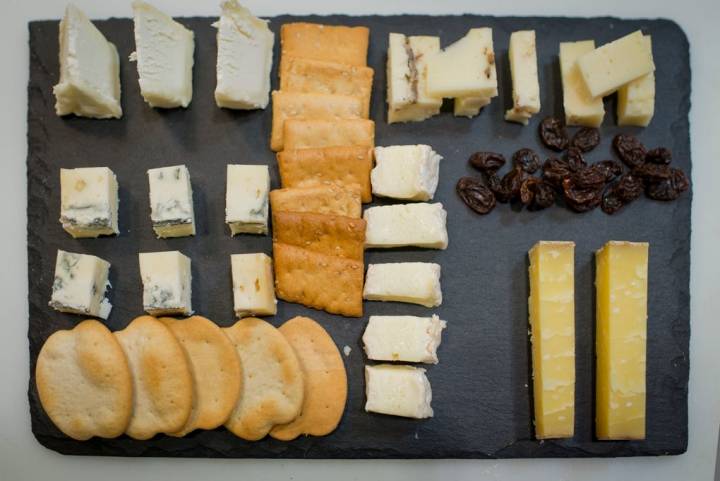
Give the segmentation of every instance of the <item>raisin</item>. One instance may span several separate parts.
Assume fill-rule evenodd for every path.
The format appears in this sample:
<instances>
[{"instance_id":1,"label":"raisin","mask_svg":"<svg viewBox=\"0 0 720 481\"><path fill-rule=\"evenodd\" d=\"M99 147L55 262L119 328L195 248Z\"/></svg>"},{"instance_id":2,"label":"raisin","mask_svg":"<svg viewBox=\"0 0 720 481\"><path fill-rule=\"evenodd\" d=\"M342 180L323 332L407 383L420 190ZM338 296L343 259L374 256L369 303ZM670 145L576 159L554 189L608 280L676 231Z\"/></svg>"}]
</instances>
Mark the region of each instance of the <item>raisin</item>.
<instances>
[{"instance_id":1,"label":"raisin","mask_svg":"<svg viewBox=\"0 0 720 481\"><path fill-rule=\"evenodd\" d=\"M547 117L540 123L539 132L543 144L550 149L560 152L566 149L568 145L568 135L564 124L560 119L553 117Z\"/></svg>"},{"instance_id":2,"label":"raisin","mask_svg":"<svg viewBox=\"0 0 720 481\"><path fill-rule=\"evenodd\" d=\"M580 189L584 189L588 188L593 189L600 189L607 183L607 174L605 168L596 164L591 166L578 171L572 175L571 179L574 185Z\"/></svg>"},{"instance_id":3,"label":"raisin","mask_svg":"<svg viewBox=\"0 0 720 481\"><path fill-rule=\"evenodd\" d=\"M536 152L528 148L523 148L514 153L512 158L513 164L516 168L520 168L527 173L532 174L540 168L540 158Z\"/></svg>"},{"instance_id":4,"label":"raisin","mask_svg":"<svg viewBox=\"0 0 720 481\"><path fill-rule=\"evenodd\" d=\"M497 172L506 162L506 160L502 154L491 152L476 152L470 156L469 161L470 165L483 173L490 174Z\"/></svg>"},{"instance_id":5,"label":"raisin","mask_svg":"<svg viewBox=\"0 0 720 481\"><path fill-rule=\"evenodd\" d=\"M626 203L635 200L641 196L644 188L644 184L642 180L631 173L629 173L622 176L616 184L612 188L619 199Z\"/></svg>"},{"instance_id":6,"label":"raisin","mask_svg":"<svg viewBox=\"0 0 720 481\"><path fill-rule=\"evenodd\" d=\"M689 188L689 180L683 171L672 167L669 178L662 180L647 183L645 192L648 197L655 200L669 201L677 199L681 194Z\"/></svg>"},{"instance_id":7,"label":"raisin","mask_svg":"<svg viewBox=\"0 0 720 481\"><path fill-rule=\"evenodd\" d=\"M521 169L516 167L509 172L502 178L501 185L504 190L510 194L510 200L514 200L518 198L520 193L520 188L525 179L529 176Z\"/></svg>"},{"instance_id":8,"label":"raisin","mask_svg":"<svg viewBox=\"0 0 720 481\"><path fill-rule=\"evenodd\" d=\"M462 177L458 182L456 188L458 194L467 206L477 213L482 214L487 214L496 206L496 200L494 194L488 187L484 185L480 179L471 177Z\"/></svg>"},{"instance_id":9,"label":"raisin","mask_svg":"<svg viewBox=\"0 0 720 481\"><path fill-rule=\"evenodd\" d=\"M522 184L520 190L520 200L530 210L536 211L549 207L555 202L555 190L551 185L540 178L534 177L528 177Z\"/></svg>"},{"instance_id":10,"label":"raisin","mask_svg":"<svg viewBox=\"0 0 720 481\"><path fill-rule=\"evenodd\" d=\"M572 138L569 145L576 148L585 153L590 152L598 146L600 142L600 134L598 128L584 127L579 130L576 133Z\"/></svg>"},{"instance_id":11,"label":"raisin","mask_svg":"<svg viewBox=\"0 0 720 481\"><path fill-rule=\"evenodd\" d=\"M621 209L625 204L615 193L612 189L608 189L603 196L601 204L601 210L607 214L612 215Z\"/></svg>"},{"instance_id":12,"label":"raisin","mask_svg":"<svg viewBox=\"0 0 720 481\"><path fill-rule=\"evenodd\" d=\"M572 172L567 161L559 158L548 158L543 165L543 172L542 177L545 181L554 186L560 188L562 187L562 183L565 178L570 176Z\"/></svg>"},{"instance_id":13,"label":"raisin","mask_svg":"<svg viewBox=\"0 0 720 481\"><path fill-rule=\"evenodd\" d=\"M586 212L592 210L601 203L603 195L603 186L598 188L596 187L583 188L578 186L575 182L573 177L568 177L563 182L563 193L566 204L573 210L577 212Z\"/></svg>"},{"instance_id":14,"label":"raisin","mask_svg":"<svg viewBox=\"0 0 720 481\"><path fill-rule=\"evenodd\" d=\"M622 165L618 162L614 160L604 160L594 164L602 167L606 172L606 180L609 182L617 177L622 174L623 170Z\"/></svg>"},{"instance_id":15,"label":"raisin","mask_svg":"<svg viewBox=\"0 0 720 481\"><path fill-rule=\"evenodd\" d=\"M648 182L656 182L668 179L672 176L672 170L668 165L649 163L645 163L633 170L634 174Z\"/></svg>"},{"instance_id":16,"label":"raisin","mask_svg":"<svg viewBox=\"0 0 720 481\"><path fill-rule=\"evenodd\" d=\"M568 163L569 167L573 172L581 170L587 166L587 163L584 158L580 149L574 147L570 147L566 153L565 157Z\"/></svg>"},{"instance_id":17,"label":"raisin","mask_svg":"<svg viewBox=\"0 0 720 481\"><path fill-rule=\"evenodd\" d=\"M669 164L672 159L672 154L670 150L664 147L660 147L647 151L645 158L646 162L650 162L656 164Z\"/></svg>"},{"instance_id":18,"label":"raisin","mask_svg":"<svg viewBox=\"0 0 720 481\"><path fill-rule=\"evenodd\" d=\"M634 136L629 134L617 134L613 140L613 146L618 156L625 164L631 168L637 168L645 162L646 150L645 146Z\"/></svg>"}]
</instances>

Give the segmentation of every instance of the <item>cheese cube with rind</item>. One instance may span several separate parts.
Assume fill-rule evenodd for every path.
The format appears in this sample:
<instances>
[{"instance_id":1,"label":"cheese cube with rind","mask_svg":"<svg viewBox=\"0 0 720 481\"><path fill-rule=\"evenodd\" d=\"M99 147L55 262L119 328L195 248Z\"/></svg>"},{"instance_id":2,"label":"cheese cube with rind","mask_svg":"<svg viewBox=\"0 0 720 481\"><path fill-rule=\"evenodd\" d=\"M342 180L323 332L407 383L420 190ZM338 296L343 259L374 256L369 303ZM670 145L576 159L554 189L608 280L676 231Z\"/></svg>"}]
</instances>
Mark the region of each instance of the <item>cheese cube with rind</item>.
<instances>
[{"instance_id":1,"label":"cheese cube with rind","mask_svg":"<svg viewBox=\"0 0 720 481\"><path fill-rule=\"evenodd\" d=\"M540 96L538 74L536 46L536 36L534 30L515 31L510 36L509 57L511 70L513 95L513 107L506 112L505 120L521 123L527 125L529 118L540 111Z\"/></svg>"},{"instance_id":2,"label":"cheese cube with rind","mask_svg":"<svg viewBox=\"0 0 720 481\"><path fill-rule=\"evenodd\" d=\"M247 233L266 234L268 230L268 223L270 178L268 165L250 165L228 164L227 169L226 211L226 222L229 226L233 236L240 233Z\"/></svg>"},{"instance_id":3,"label":"cheese cube with rind","mask_svg":"<svg viewBox=\"0 0 720 481\"><path fill-rule=\"evenodd\" d=\"M654 114L655 96L655 76L653 71L645 75L622 86L618 91L617 115L618 119L618 125L624 126L628 125L646 127L650 122ZM650 49L652 48L651 37L646 35L644 39Z\"/></svg>"},{"instance_id":4,"label":"cheese cube with rind","mask_svg":"<svg viewBox=\"0 0 720 481\"><path fill-rule=\"evenodd\" d=\"M272 259L264 253L252 253L248 254L237 254L231 255L231 264L233 291L234 307L235 314L239 318L255 315L275 315L277 311L273 275Z\"/></svg>"},{"instance_id":5,"label":"cheese cube with rind","mask_svg":"<svg viewBox=\"0 0 720 481\"><path fill-rule=\"evenodd\" d=\"M366 248L388 248L408 246L442 249L446 249L448 244L448 236L446 226L447 213L441 203L416 203L412 204L398 204L372 207L365 210L363 216L367 223L366 238Z\"/></svg>"},{"instance_id":6,"label":"cheese cube with rind","mask_svg":"<svg viewBox=\"0 0 720 481\"><path fill-rule=\"evenodd\" d=\"M189 315L193 314L191 301L192 289L191 260L179 251L167 251L161 252L139 253L140 272L143 286L143 307L146 312L154 316L163 315Z\"/></svg>"},{"instance_id":7,"label":"cheese cube with rind","mask_svg":"<svg viewBox=\"0 0 720 481\"><path fill-rule=\"evenodd\" d=\"M602 124L605 113L602 97L593 97L585 84L577 64L577 59L583 55L595 49L595 42L591 40L572 42L561 42L559 48L559 56L563 94L563 103L566 124L572 126L579 126L598 127Z\"/></svg>"},{"instance_id":8,"label":"cheese cube with rind","mask_svg":"<svg viewBox=\"0 0 720 481\"><path fill-rule=\"evenodd\" d=\"M425 374L425 369L404 365L394 365L383 364L371 366L365 366L366 398L365 411L419 419L433 417L433 411L431 407L432 393L430 384Z\"/></svg>"},{"instance_id":9,"label":"cheese cube with rind","mask_svg":"<svg viewBox=\"0 0 720 481\"><path fill-rule=\"evenodd\" d=\"M389 301L402 302L422 305L426 307L436 307L442 305L442 294L440 281L441 273L441 265L434 263L412 262L399 263L369 264L366 275L363 296L365 300Z\"/></svg>"},{"instance_id":10,"label":"cheese cube with rind","mask_svg":"<svg viewBox=\"0 0 720 481\"><path fill-rule=\"evenodd\" d=\"M440 344L442 331L447 323L434 314L432 317L401 316L370 316L369 321L362 338L364 346L368 359L383 361L396 361L429 363L434 364L438 363L437 349Z\"/></svg>"},{"instance_id":11,"label":"cheese cube with rind","mask_svg":"<svg viewBox=\"0 0 720 481\"><path fill-rule=\"evenodd\" d=\"M376 166L371 172L372 191L375 195L399 199L425 201L433 198L438 184L440 156L429 145L396 145L398 146L380 147L375 147L375 156Z\"/></svg>"},{"instance_id":12,"label":"cheese cube with rind","mask_svg":"<svg viewBox=\"0 0 720 481\"><path fill-rule=\"evenodd\" d=\"M106 320L112 307L104 294L110 285L108 280L110 263L96 256L66 252L58 249L51 298L49 305L58 311L98 317Z\"/></svg>"},{"instance_id":13,"label":"cheese cube with rind","mask_svg":"<svg viewBox=\"0 0 720 481\"><path fill-rule=\"evenodd\" d=\"M195 223L192 190L189 172L185 165L174 166L150 169L148 173L150 193L151 219L154 231L159 238L179 237L195 235Z\"/></svg>"},{"instance_id":14,"label":"cheese cube with rind","mask_svg":"<svg viewBox=\"0 0 720 481\"><path fill-rule=\"evenodd\" d=\"M91 168L61 169L60 175L61 193L61 215L60 220L64 229L75 238L94 237L119 233L118 224L118 184L115 174L107 167Z\"/></svg>"}]
</instances>

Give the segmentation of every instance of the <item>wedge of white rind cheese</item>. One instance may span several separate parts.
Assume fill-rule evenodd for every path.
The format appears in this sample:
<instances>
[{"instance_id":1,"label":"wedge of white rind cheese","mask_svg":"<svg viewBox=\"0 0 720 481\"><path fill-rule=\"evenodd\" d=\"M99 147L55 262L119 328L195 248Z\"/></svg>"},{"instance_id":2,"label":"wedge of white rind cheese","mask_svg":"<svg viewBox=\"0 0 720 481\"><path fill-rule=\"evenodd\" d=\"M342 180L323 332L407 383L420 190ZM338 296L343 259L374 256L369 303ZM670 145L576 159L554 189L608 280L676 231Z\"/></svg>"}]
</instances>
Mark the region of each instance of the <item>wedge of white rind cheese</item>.
<instances>
[{"instance_id":1,"label":"wedge of white rind cheese","mask_svg":"<svg viewBox=\"0 0 720 481\"><path fill-rule=\"evenodd\" d=\"M534 30L514 31L510 36L509 54L513 90L513 107L506 111L505 118L506 120L527 125L530 117L541 110L536 47L536 35Z\"/></svg>"},{"instance_id":2,"label":"wedge of white rind cheese","mask_svg":"<svg viewBox=\"0 0 720 481\"><path fill-rule=\"evenodd\" d=\"M148 170L150 193L151 219L153 228L158 238L182 237L196 234L192 192L189 172L185 165L168 167L158 168Z\"/></svg>"},{"instance_id":3,"label":"wedge of white rind cheese","mask_svg":"<svg viewBox=\"0 0 720 481\"><path fill-rule=\"evenodd\" d=\"M250 165L228 164L227 169L226 214L226 221L233 236L240 233L266 234L268 230L268 199L270 188L270 178L268 166L264 165Z\"/></svg>"},{"instance_id":4,"label":"wedge of white rind cheese","mask_svg":"<svg viewBox=\"0 0 720 481\"><path fill-rule=\"evenodd\" d=\"M143 308L149 314L154 316L161 315L189 315L193 314L191 301L192 291L191 259L177 251L167 251L163 252L139 253L140 272L143 286Z\"/></svg>"},{"instance_id":5,"label":"wedge of white rind cheese","mask_svg":"<svg viewBox=\"0 0 720 481\"><path fill-rule=\"evenodd\" d=\"M411 246L440 249L446 249L448 245L448 236L446 226L447 213L441 203L415 203L411 204L398 204L372 207L365 210L363 217L367 223L365 244L367 248L389 248L407 246Z\"/></svg>"},{"instance_id":6,"label":"wedge of white rind cheese","mask_svg":"<svg viewBox=\"0 0 720 481\"><path fill-rule=\"evenodd\" d=\"M479 114L483 107L489 105L492 99L484 97L459 97L454 99L454 108L453 112L454 116L474 117Z\"/></svg>"},{"instance_id":7,"label":"wedge of white rind cheese","mask_svg":"<svg viewBox=\"0 0 720 481\"><path fill-rule=\"evenodd\" d=\"M111 235L119 233L118 222L118 184L115 174L107 167L91 168L61 169L60 174L61 196L60 221L65 231L75 238L95 238L102 235Z\"/></svg>"},{"instance_id":8,"label":"wedge of white rind cheese","mask_svg":"<svg viewBox=\"0 0 720 481\"><path fill-rule=\"evenodd\" d=\"M134 14L134 31L136 50L129 59L137 62L141 95L150 106L164 108L187 107L192 100L192 76L194 48L194 33L146 2L137 0L132 3Z\"/></svg>"},{"instance_id":9,"label":"wedge of white rind cheese","mask_svg":"<svg viewBox=\"0 0 720 481\"><path fill-rule=\"evenodd\" d=\"M368 359L382 361L395 361L429 363L434 364L438 363L437 349L441 342L442 331L447 323L434 314L432 317L401 316L370 316L369 321L362 338L366 354Z\"/></svg>"},{"instance_id":10,"label":"wedge of white rind cheese","mask_svg":"<svg viewBox=\"0 0 720 481\"><path fill-rule=\"evenodd\" d=\"M264 253L253 253L249 254L237 254L231 255L231 263L233 290L234 308L237 318L243 318L248 316L275 315L277 310L276 306L277 302L274 290L272 259Z\"/></svg>"},{"instance_id":11,"label":"wedge of white rind cheese","mask_svg":"<svg viewBox=\"0 0 720 481\"><path fill-rule=\"evenodd\" d=\"M270 82L270 74L273 58L274 35L268 27L268 22L253 16L249 11L235 0L228 0L221 3L222 13L220 19L212 25L217 28L217 83L215 91L215 99L218 107L248 110L265 108L269 102Z\"/></svg>"},{"instance_id":12,"label":"wedge of white rind cheese","mask_svg":"<svg viewBox=\"0 0 720 481\"><path fill-rule=\"evenodd\" d=\"M440 156L429 145L396 145L398 146L380 147L375 147L375 158L376 164L371 173L372 193L379 196L388 197L397 199L425 201L433 198L438 184Z\"/></svg>"},{"instance_id":13,"label":"wedge of white rind cheese","mask_svg":"<svg viewBox=\"0 0 720 481\"><path fill-rule=\"evenodd\" d=\"M441 265L434 263L408 262L401 263L370 264L367 270L363 294L365 300L402 302L422 305L426 307L436 307L442 305L442 296L440 280L441 274Z\"/></svg>"},{"instance_id":14,"label":"wedge of white rind cheese","mask_svg":"<svg viewBox=\"0 0 720 481\"><path fill-rule=\"evenodd\" d=\"M652 119L654 114L655 96L655 76L653 71L645 75L622 86L618 91L618 102L617 109L618 125L625 126L637 126L646 127ZM652 44L651 37L646 35L644 39L647 44L647 48L652 52Z\"/></svg>"},{"instance_id":15,"label":"wedge of white rind cheese","mask_svg":"<svg viewBox=\"0 0 720 481\"><path fill-rule=\"evenodd\" d=\"M120 102L121 90L119 71L119 59L116 47L105 38L80 9L70 3L66 8L64 16L60 23L59 34L59 51L60 81L53 89L56 100L55 109L58 116L73 114L78 116L105 119L122 117L122 110Z\"/></svg>"},{"instance_id":16,"label":"wedge of white rind cheese","mask_svg":"<svg viewBox=\"0 0 720 481\"><path fill-rule=\"evenodd\" d=\"M582 77L577 64L577 59L583 55L595 49L595 44L593 40L573 42L561 42L559 48L559 55L563 93L563 102L566 124L572 126L598 127L602 124L605 113L602 97L592 97Z\"/></svg>"},{"instance_id":17,"label":"wedge of white rind cheese","mask_svg":"<svg viewBox=\"0 0 720 481\"><path fill-rule=\"evenodd\" d=\"M387 70L387 87L388 123L415 121L421 121L438 114L442 105L442 99L427 95L425 67L428 57L438 52L440 48L440 42L439 37L427 36L407 36L397 33L389 33L389 40Z\"/></svg>"},{"instance_id":18,"label":"wedge of white rind cheese","mask_svg":"<svg viewBox=\"0 0 720 481\"><path fill-rule=\"evenodd\" d=\"M425 373L425 369L404 365L397 365L382 364L371 366L365 366L366 398L365 410L369 412L420 419L433 417L433 411L431 406L432 396L431 386Z\"/></svg>"},{"instance_id":19,"label":"wedge of white rind cheese","mask_svg":"<svg viewBox=\"0 0 720 481\"><path fill-rule=\"evenodd\" d=\"M112 307L105 295L106 290L110 285L108 280L110 263L96 256L66 252L58 249L51 299L49 305L54 309L59 311L107 319Z\"/></svg>"}]
</instances>

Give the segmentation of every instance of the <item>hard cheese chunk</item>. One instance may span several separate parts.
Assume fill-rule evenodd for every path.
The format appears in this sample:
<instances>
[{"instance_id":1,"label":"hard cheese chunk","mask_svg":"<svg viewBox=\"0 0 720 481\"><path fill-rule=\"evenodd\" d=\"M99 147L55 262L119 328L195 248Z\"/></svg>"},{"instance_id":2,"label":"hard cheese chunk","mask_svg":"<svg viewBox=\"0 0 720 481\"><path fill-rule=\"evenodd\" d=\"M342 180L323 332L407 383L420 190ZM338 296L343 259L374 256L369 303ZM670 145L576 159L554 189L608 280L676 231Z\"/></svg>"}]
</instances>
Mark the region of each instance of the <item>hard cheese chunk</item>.
<instances>
[{"instance_id":1,"label":"hard cheese chunk","mask_svg":"<svg viewBox=\"0 0 720 481\"><path fill-rule=\"evenodd\" d=\"M69 4L66 8L64 16L60 23L59 34L60 81L53 89L56 100L55 109L58 116L73 114L78 116L98 118L119 118L123 115L120 103L121 88L119 74L119 62L117 50L76 6Z\"/></svg>"},{"instance_id":2,"label":"hard cheese chunk","mask_svg":"<svg viewBox=\"0 0 720 481\"><path fill-rule=\"evenodd\" d=\"M181 237L195 234L195 227L192 191L188 169L185 165L148 169L150 192L151 220L154 230L158 238Z\"/></svg>"},{"instance_id":3,"label":"hard cheese chunk","mask_svg":"<svg viewBox=\"0 0 720 481\"><path fill-rule=\"evenodd\" d=\"M61 212L60 221L64 229L75 238L94 237L119 233L118 224L118 184L115 174L107 167L92 168L61 169L60 175L61 193Z\"/></svg>"},{"instance_id":4,"label":"hard cheese chunk","mask_svg":"<svg viewBox=\"0 0 720 481\"><path fill-rule=\"evenodd\" d=\"M265 234L268 230L268 200L270 185L269 167L262 165L248 165L228 164L227 169L226 214L226 222L229 226L233 236L239 233L248 233Z\"/></svg>"},{"instance_id":5,"label":"hard cheese chunk","mask_svg":"<svg viewBox=\"0 0 720 481\"><path fill-rule=\"evenodd\" d=\"M430 384L425 374L425 369L408 366L383 364L385 365L365 366L366 399L365 411L420 419L433 417L433 411L431 407L432 395Z\"/></svg>"},{"instance_id":6,"label":"hard cheese chunk","mask_svg":"<svg viewBox=\"0 0 720 481\"><path fill-rule=\"evenodd\" d=\"M540 241L529 252L530 263L529 272L530 281L529 314L532 347L533 385L535 431L537 439L573 437L574 429L575 353L574 278L574 242L550 242Z\"/></svg>"},{"instance_id":7,"label":"hard cheese chunk","mask_svg":"<svg viewBox=\"0 0 720 481\"><path fill-rule=\"evenodd\" d=\"M135 0L133 4L136 51L131 55L131 59L137 62L141 94L146 102L152 107L171 108L188 106L192 98L192 75L194 48L194 33L151 5L139 0Z\"/></svg>"},{"instance_id":8,"label":"hard cheese chunk","mask_svg":"<svg viewBox=\"0 0 720 481\"><path fill-rule=\"evenodd\" d=\"M366 240L366 247L393 248L391 247L412 246L442 249L446 249L448 244L448 238L446 226L447 213L441 203L419 203L415 204L399 204L373 207L366 209L363 216L367 223Z\"/></svg>"},{"instance_id":9,"label":"hard cheese chunk","mask_svg":"<svg viewBox=\"0 0 720 481\"><path fill-rule=\"evenodd\" d=\"M580 73L592 97L601 97L614 92L624 85L655 70L651 48L644 39L642 32L638 30L634 32L583 55L577 60Z\"/></svg>"},{"instance_id":10,"label":"hard cheese chunk","mask_svg":"<svg viewBox=\"0 0 720 481\"><path fill-rule=\"evenodd\" d=\"M442 304L442 295L440 283L441 269L440 265L435 263L409 262L403 263L370 264L367 270L363 294L363 298L367 300L404 302L422 305L426 307L435 307Z\"/></svg>"},{"instance_id":11,"label":"hard cheese chunk","mask_svg":"<svg viewBox=\"0 0 720 481\"><path fill-rule=\"evenodd\" d=\"M368 359L386 361L421 362L434 364L438 363L437 349L440 344L442 331L447 323L434 314L432 317L399 316L370 316L369 321L362 338L364 346Z\"/></svg>"},{"instance_id":12,"label":"hard cheese chunk","mask_svg":"<svg viewBox=\"0 0 720 481\"><path fill-rule=\"evenodd\" d=\"M241 318L253 315L275 315L277 302L275 297L273 275L272 259L264 253L253 253L251 254L237 254L231 255L231 262L233 289L234 310L237 317Z\"/></svg>"},{"instance_id":13,"label":"hard cheese chunk","mask_svg":"<svg viewBox=\"0 0 720 481\"><path fill-rule=\"evenodd\" d=\"M596 253L596 287L597 291L596 310L596 348L597 352L596 411L596 436L601 440L624 439L645 439L646 377L647 303L648 261L648 244L610 241Z\"/></svg>"},{"instance_id":14,"label":"hard cheese chunk","mask_svg":"<svg viewBox=\"0 0 720 481\"><path fill-rule=\"evenodd\" d=\"M618 91L618 104L617 108L618 124L622 126L629 125L646 127L650 122L654 114L655 96L655 76L653 71L645 75L622 86ZM651 36L643 36L648 49L652 49Z\"/></svg>"},{"instance_id":15,"label":"hard cheese chunk","mask_svg":"<svg viewBox=\"0 0 720 481\"><path fill-rule=\"evenodd\" d=\"M139 253L140 272L143 285L143 306L145 311L152 315L192 315L191 294L191 262L189 258L178 251L168 251L164 252Z\"/></svg>"},{"instance_id":16,"label":"hard cheese chunk","mask_svg":"<svg viewBox=\"0 0 720 481\"><path fill-rule=\"evenodd\" d=\"M423 201L432 199L438 185L440 156L429 145L400 145L387 147L375 147L375 154L376 166L371 172L372 191L375 195L407 200L418 200Z\"/></svg>"},{"instance_id":17,"label":"hard cheese chunk","mask_svg":"<svg viewBox=\"0 0 720 481\"><path fill-rule=\"evenodd\" d=\"M219 21L213 24L217 29L217 83L215 91L216 104L220 107L235 109L263 109L268 105L270 88L270 74L273 58L274 35L268 27L268 22L253 16L249 11L235 0L226 0L221 4L222 12Z\"/></svg>"},{"instance_id":18,"label":"hard cheese chunk","mask_svg":"<svg viewBox=\"0 0 720 481\"><path fill-rule=\"evenodd\" d=\"M98 317L107 319L112 307L104 295L109 285L108 277L109 275L110 263L96 256L66 252L58 249L51 299L49 305L58 311Z\"/></svg>"},{"instance_id":19,"label":"hard cheese chunk","mask_svg":"<svg viewBox=\"0 0 720 481\"><path fill-rule=\"evenodd\" d=\"M559 54L563 92L563 102L566 124L593 127L599 127L602 123L605 112L602 97L592 97L583 79L577 64L577 59L587 53L595 50L595 44L593 40L560 43Z\"/></svg>"},{"instance_id":20,"label":"hard cheese chunk","mask_svg":"<svg viewBox=\"0 0 720 481\"><path fill-rule=\"evenodd\" d=\"M531 30L513 32L510 37L509 54L513 91L513 107L506 112L505 120L521 123L527 125L529 118L540 111L540 98L538 74L535 31Z\"/></svg>"},{"instance_id":21,"label":"hard cheese chunk","mask_svg":"<svg viewBox=\"0 0 720 481\"><path fill-rule=\"evenodd\" d=\"M453 114L456 116L472 117L478 115L482 108L490 104L492 98L486 97L458 97L454 99L454 109Z\"/></svg>"}]
</instances>

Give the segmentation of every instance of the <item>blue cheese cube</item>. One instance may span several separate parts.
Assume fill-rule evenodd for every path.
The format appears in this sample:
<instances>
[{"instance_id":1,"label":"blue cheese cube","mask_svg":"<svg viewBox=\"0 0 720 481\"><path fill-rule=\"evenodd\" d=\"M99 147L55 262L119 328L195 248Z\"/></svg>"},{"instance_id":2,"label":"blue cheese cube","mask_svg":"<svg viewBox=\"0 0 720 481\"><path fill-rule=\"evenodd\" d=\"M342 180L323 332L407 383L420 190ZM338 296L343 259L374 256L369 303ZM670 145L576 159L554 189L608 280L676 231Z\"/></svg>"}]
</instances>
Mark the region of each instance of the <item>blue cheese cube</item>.
<instances>
[{"instance_id":1,"label":"blue cheese cube","mask_svg":"<svg viewBox=\"0 0 720 481\"><path fill-rule=\"evenodd\" d=\"M148 169L150 193L151 219L154 231L159 238L178 237L195 235L195 227L192 191L188 169L185 165Z\"/></svg>"},{"instance_id":2,"label":"blue cheese cube","mask_svg":"<svg viewBox=\"0 0 720 481\"><path fill-rule=\"evenodd\" d=\"M104 294L109 285L108 279L110 266L108 262L96 256L67 252L58 249L51 299L48 305L59 311L91 316L107 319L112 307Z\"/></svg>"},{"instance_id":3,"label":"blue cheese cube","mask_svg":"<svg viewBox=\"0 0 720 481\"><path fill-rule=\"evenodd\" d=\"M61 169L60 175L61 193L61 212L60 221L64 230L75 238L97 237L101 235L111 235L119 233L118 224L118 184L115 174L107 167L91 168Z\"/></svg>"},{"instance_id":4,"label":"blue cheese cube","mask_svg":"<svg viewBox=\"0 0 720 481\"><path fill-rule=\"evenodd\" d=\"M178 251L168 251L164 252L139 253L140 270L143 286L143 307L146 312L152 315L192 315L191 299L192 295L191 290L192 277L191 272L191 262L189 258Z\"/></svg>"},{"instance_id":5,"label":"blue cheese cube","mask_svg":"<svg viewBox=\"0 0 720 481\"><path fill-rule=\"evenodd\" d=\"M270 179L268 166L262 165L237 165L229 164L227 168L226 215L226 222L229 226L233 236L239 233L247 233L266 234L268 230L268 199L270 187Z\"/></svg>"}]
</instances>

